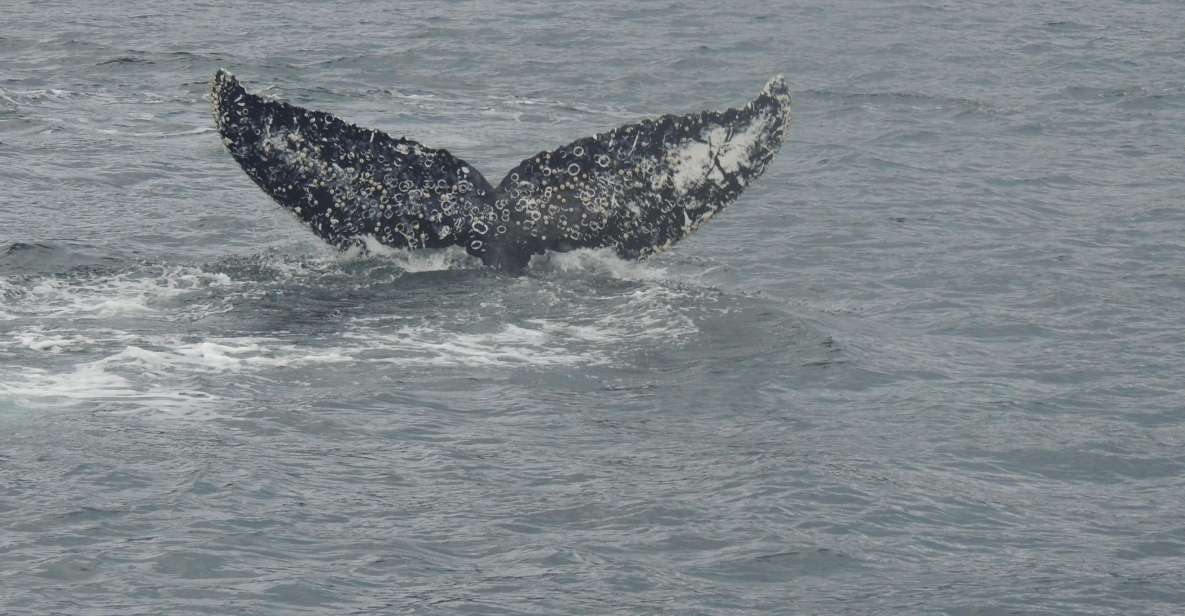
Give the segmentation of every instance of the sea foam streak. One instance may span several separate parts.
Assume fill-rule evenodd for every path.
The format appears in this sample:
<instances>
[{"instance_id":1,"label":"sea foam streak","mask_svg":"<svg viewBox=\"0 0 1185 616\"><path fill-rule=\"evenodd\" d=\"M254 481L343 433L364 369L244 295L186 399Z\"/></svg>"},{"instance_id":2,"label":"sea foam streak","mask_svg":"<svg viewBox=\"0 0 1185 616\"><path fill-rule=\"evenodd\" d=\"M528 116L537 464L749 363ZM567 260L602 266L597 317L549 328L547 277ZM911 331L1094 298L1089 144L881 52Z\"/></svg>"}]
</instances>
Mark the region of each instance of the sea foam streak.
<instances>
[{"instance_id":1,"label":"sea foam streak","mask_svg":"<svg viewBox=\"0 0 1185 616\"><path fill-rule=\"evenodd\" d=\"M510 278L474 272L441 284L404 284L399 271L433 276L437 270L467 271L477 263L462 251L410 254L385 248L377 254L309 259L270 254L200 265L135 264L118 271L3 279L5 325L11 335L0 341L0 394L22 407L99 409L105 412L151 413L200 418L227 416L254 388L279 381L315 382L322 365L337 365L332 373L357 372L360 379L413 378L415 374L465 373L564 367L616 367L657 344L676 344L697 334L697 324L687 306L696 304L696 292L661 282L664 270L651 264L627 263L604 251L581 251L539 259L527 277ZM363 301L366 313L339 314ZM220 332L219 323L234 323L239 332ZM337 382L312 385L329 388L340 386Z\"/></svg>"}]
</instances>

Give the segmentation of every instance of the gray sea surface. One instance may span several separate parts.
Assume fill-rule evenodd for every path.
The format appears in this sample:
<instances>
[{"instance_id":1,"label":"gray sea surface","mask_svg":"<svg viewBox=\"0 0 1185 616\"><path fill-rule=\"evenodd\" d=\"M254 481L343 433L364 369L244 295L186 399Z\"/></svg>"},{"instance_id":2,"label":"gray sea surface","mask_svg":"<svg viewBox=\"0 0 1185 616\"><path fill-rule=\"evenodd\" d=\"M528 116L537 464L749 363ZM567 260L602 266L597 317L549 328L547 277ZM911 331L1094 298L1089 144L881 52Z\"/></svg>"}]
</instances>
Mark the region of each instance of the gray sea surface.
<instances>
[{"instance_id":1,"label":"gray sea surface","mask_svg":"<svg viewBox=\"0 0 1185 616\"><path fill-rule=\"evenodd\" d=\"M1181 2L871 2L190 2L5 0L0 10L0 598L2 614L1179 614L1185 612L1185 37ZM525 277L488 272L461 253L338 255L258 190L224 150L212 125L207 89L217 67L233 70L249 89L452 151L495 180L523 158L643 117L743 105L772 74L785 73L794 94L794 124L785 148L735 205L671 251L641 264L590 251L536 258Z\"/></svg>"}]
</instances>

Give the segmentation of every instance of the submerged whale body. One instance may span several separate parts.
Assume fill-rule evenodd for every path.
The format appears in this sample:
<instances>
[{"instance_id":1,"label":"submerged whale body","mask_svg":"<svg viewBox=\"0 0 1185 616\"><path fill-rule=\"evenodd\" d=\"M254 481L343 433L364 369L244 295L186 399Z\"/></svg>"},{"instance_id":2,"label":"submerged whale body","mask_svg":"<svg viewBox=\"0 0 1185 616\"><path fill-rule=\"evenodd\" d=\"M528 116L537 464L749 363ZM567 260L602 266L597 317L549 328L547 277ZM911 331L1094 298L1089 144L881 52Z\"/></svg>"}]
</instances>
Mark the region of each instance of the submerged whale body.
<instances>
[{"instance_id":1,"label":"submerged whale body","mask_svg":"<svg viewBox=\"0 0 1185 616\"><path fill-rule=\"evenodd\" d=\"M341 249L361 245L368 235L391 247L413 249L461 246L488 266L515 272L526 266L532 255L581 248L610 248L625 259L639 259L665 249L700 226L735 199L762 172L782 144L790 122L790 93L783 78L774 76L751 102L740 108L661 117L620 127L523 160L494 187L474 168L446 151L350 124L332 115L248 94L231 73L219 69L212 82L213 113L225 146L251 179L322 238Z\"/></svg>"}]
</instances>

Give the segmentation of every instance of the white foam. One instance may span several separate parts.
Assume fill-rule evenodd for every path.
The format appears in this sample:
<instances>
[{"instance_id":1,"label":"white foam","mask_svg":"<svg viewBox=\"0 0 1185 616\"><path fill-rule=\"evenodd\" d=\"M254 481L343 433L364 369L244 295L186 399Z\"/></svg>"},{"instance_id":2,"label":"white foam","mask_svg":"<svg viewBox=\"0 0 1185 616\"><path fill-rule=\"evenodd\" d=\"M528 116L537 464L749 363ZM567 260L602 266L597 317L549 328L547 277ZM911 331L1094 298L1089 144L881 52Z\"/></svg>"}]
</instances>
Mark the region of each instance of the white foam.
<instances>
[{"instance_id":1,"label":"white foam","mask_svg":"<svg viewBox=\"0 0 1185 616\"><path fill-rule=\"evenodd\" d=\"M383 362L411 366L463 366L530 368L562 365L575 366L609 365L617 363L623 353L633 353L649 340L667 343L696 335L698 327L683 307L688 301L688 292L652 282L623 288L612 282L613 291L598 291L590 304L586 283L574 288L568 281L534 277L517 279L509 287L474 308L473 312L458 312L447 315L389 315L381 317L360 316L350 320L340 351L364 361L381 357ZM549 307L512 323L503 323L507 300L517 304L519 293L527 293L536 305ZM584 257L599 263L596 255Z\"/></svg>"},{"instance_id":2,"label":"white foam","mask_svg":"<svg viewBox=\"0 0 1185 616\"><path fill-rule=\"evenodd\" d=\"M455 246L432 250L409 250L394 248L383 244L371 235L363 237L365 251L354 249L341 254L340 259L351 260L366 258L370 256L379 257L393 261L404 271L416 273L420 272L475 269L482 266L481 261L467 253L463 247Z\"/></svg>"},{"instance_id":3,"label":"white foam","mask_svg":"<svg viewBox=\"0 0 1185 616\"><path fill-rule=\"evenodd\" d=\"M689 301L686 293L661 285L649 285L629 292L624 303L597 320L598 326L606 328L617 327L616 338L618 342L626 338L671 341L692 336L699 331L693 319L677 309Z\"/></svg>"},{"instance_id":4,"label":"white foam","mask_svg":"<svg viewBox=\"0 0 1185 616\"><path fill-rule=\"evenodd\" d=\"M354 342L353 354L365 351L378 351L391 356L374 359L379 362L413 366L462 367L535 367L558 365L598 364L607 361L600 353L580 353L569 350L545 330L506 324L496 331L485 333L452 332L429 326L404 326L393 332L371 329L346 333L343 337Z\"/></svg>"},{"instance_id":5,"label":"white foam","mask_svg":"<svg viewBox=\"0 0 1185 616\"><path fill-rule=\"evenodd\" d=\"M526 321L536 326L553 338L574 340L592 343L614 343L621 341L615 334L620 331L617 327L607 326L603 322L599 325L585 325L539 319L534 319Z\"/></svg>"},{"instance_id":6,"label":"white foam","mask_svg":"<svg viewBox=\"0 0 1185 616\"><path fill-rule=\"evenodd\" d=\"M134 271L113 274L40 279L20 286L0 279L0 292L13 300L0 303L16 320L0 343L0 396L35 407L79 406L110 412L156 412L189 417L221 417L255 378L270 382L291 378L278 370L311 366L394 364L401 367L527 369L544 367L617 365L625 354L694 335L698 328L685 307L690 304L688 291L665 283L666 269L652 264L622 261L609 250L578 250L534 259L529 276L508 281L476 305L451 308L446 313L378 314L345 319L330 338L305 336L292 340L281 334L204 337L143 333L147 330L127 326L127 317L145 316L158 324L232 309L268 283L236 280L227 274L186 266L143 266ZM409 252L378 247L371 250L413 272L475 267L479 263L460 248L428 252ZM283 280L302 279L340 270L340 256L321 260L267 259L265 265ZM507 306L522 304L524 296L533 308L517 320L508 319ZM244 387L226 387L227 377L232 376Z\"/></svg>"},{"instance_id":7,"label":"white foam","mask_svg":"<svg viewBox=\"0 0 1185 616\"><path fill-rule=\"evenodd\" d=\"M627 280L658 281L668 277L665 269L646 262L624 260L616 255L611 248L583 249L563 253L549 252L533 255L527 270L537 273L561 272L569 274L582 273L594 273ZM381 243L372 236L363 236L364 249L351 249L338 254L335 258L342 261L364 260L376 257L392 261L403 270L414 273L423 272L479 269L483 267L481 260L469 254L463 247L453 246L441 249L408 250L390 247Z\"/></svg>"},{"instance_id":8,"label":"white foam","mask_svg":"<svg viewBox=\"0 0 1185 616\"><path fill-rule=\"evenodd\" d=\"M529 266L531 271L540 273L557 272L568 274L598 274L625 280L644 281L660 281L668 278L668 272L663 268L647 261L628 261L621 258L610 248L579 249L563 253L548 252L542 255L534 255Z\"/></svg>"},{"instance_id":9,"label":"white foam","mask_svg":"<svg viewBox=\"0 0 1185 616\"><path fill-rule=\"evenodd\" d=\"M0 394L5 396L49 403L64 399L69 400L114 398L135 396L141 393L124 377L111 372L100 361L77 365L72 371L56 372L40 369L6 366L6 379L0 382Z\"/></svg>"},{"instance_id":10,"label":"white foam","mask_svg":"<svg viewBox=\"0 0 1185 616\"><path fill-rule=\"evenodd\" d=\"M66 351L77 351L89 348L96 344L96 339L92 337L62 330L48 331L38 327L30 330L13 333L13 339L18 345L31 350L48 353L60 353Z\"/></svg>"},{"instance_id":11,"label":"white foam","mask_svg":"<svg viewBox=\"0 0 1185 616\"><path fill-rule=\"evenodd\" d=\"M224 415L211 413L213 409L226 406L225 397L209 392L197 377L214 374L248 374L268 369L355 361L348 353L332 349L311 350L303 346L265 337L213 338L197 342L187 342L172 336L138 337L128 333L108 330L90 336L33 330L18 332L15 338L23 347L33 351L53 354L82 350L99 351L104 348L119 348L98 359L71 364L59 370L28 368L18 365L0 365L0 396L13 398L31 406L57 406L64 402L105 406L113 403L129 412L146 408L191 416L211 417Z\"/></svg>"},{"instance_id":12,"label":"white foam","mask_svg":"<svg viewBox=\"0 0 1185 616\"><path fill-rule=\"evenodd\" d=\"M135 316L158 311L157 303L199 289L233 285L232 280L225 273L210 273L194 267L164 266L154 275L139 273L127 273L89 278L43 278L26 290L20 302L13 302L5 318L24 316L92 318L104 319L118 316Z\"/></svg>"},{"instance_id":13,"label":"white foam","mask_svg":"<svg viewBox=\"0 0 1185 616\"><path fill-rule=\"evenodd\" d=\"M19 296L23 295L22 291L15 285L5 278L0 278L0 321L14 320L19 317L8 310Z\"/></svg>"},{"instance_id":14,"label":"white foam","mask_svg":"<svg viewBox=\"0 0 1185 616\"><path fill-rule=\"evenodd\" d=\"M0 382L0 398L6 398L24 407L58 409L71 405L84 404L92 410L115 414L157 414L201 420L230 417L218 411L225 407L225 400L206 392L165 383L139 384L124 376L113 371L102 361L79 364L71 370L59 372L38 369L6 367L6 379Z\"/></svg>"},{"instance_id":15,"label":"white foam","mask_svg":"<svg viewBox=\"0 0 1185 616\"><path fill-rule=\"evenodd\" d=\"M311 352L308 348L278 341L274 339L248 338L221 338L193 343L181 343L171 339L156 339L159 348L155 349L132 345L101 361L110 365L133 366L146 373L160 376L181 372L200 373L239 372L254 368L292 367L305 364L347 362L352 358L336 350L328 350Z\"/></svg>"},{"instance_id":16,"label":"white foam","mask_svg":"<svg viewBox=\"0 0 1185 616\"><path fill-rule=\"evenodd\" d=\"M0 99L13 105L21 105L32 104L47 101L59 101L80 95L79 93L71 91L51 88L45 89L17 90L7 90L0 87Z\"/></svg>"}]
</instances>

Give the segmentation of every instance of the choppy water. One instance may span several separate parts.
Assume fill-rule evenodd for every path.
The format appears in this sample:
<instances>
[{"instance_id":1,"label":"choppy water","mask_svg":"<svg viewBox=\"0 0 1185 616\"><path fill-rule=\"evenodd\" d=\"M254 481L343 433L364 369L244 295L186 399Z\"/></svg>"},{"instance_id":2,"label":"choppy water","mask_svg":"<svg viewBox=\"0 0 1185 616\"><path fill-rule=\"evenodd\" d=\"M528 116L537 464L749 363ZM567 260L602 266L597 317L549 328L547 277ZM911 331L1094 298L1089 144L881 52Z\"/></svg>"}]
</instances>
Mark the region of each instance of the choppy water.
<instances>
[{"instance_id":1,"label":"choppy water","mask_svg":"<svg viewBox=\"0 0 1185 616\"><path fill-rule=\"evenodd\" d=\"M1185 608L1185 227L1183 157L1185 48L1176 1L1122 3L649 3L288 3L6 2L0 29L0 609L5 614L587 613L1176 614ZM336 256L255 188L219 145L204 95L216 67L233 69L251 88L453 151L495 178L525 156L641 117L742 104L775 72L791 79L796 104L791 139L764 177L725 214L669 253L641 265L578 252L536 262L525 278L492 274L459 254Z\"/></svg>"}]
</instances>

